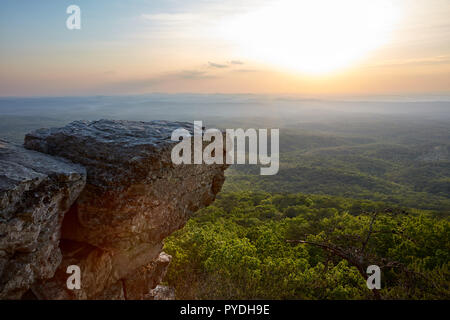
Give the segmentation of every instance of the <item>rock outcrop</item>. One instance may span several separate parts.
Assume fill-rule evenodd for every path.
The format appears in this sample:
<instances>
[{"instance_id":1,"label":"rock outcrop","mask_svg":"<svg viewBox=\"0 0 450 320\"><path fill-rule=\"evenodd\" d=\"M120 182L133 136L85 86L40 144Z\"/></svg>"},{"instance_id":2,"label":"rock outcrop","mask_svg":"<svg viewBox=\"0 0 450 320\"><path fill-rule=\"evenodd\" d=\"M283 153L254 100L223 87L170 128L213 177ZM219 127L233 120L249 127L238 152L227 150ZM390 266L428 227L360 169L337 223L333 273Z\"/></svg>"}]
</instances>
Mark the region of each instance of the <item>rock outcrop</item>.
<instances>
[{"instance_id":1,"label":"rock outcrop","mask_svg":"<svg viewBox=\"0 0 450 320\"><path fill-rule=\"evenodd\" d=\"M170 139L173 130L181 127L193 133L193 125L188 123L159 121L145 122L100 120L91 122L77 121L62 128L41 129L28 134L25 139L25 148L35 150L25 152L66 165L75 173L66 177L61 170L58 181L49 181L48 185L54 190L51 199L55 199L47 208L38 206L51 191L36 194L36 208L55 231L47 231L53 240L53 251L62 252L62 260L58 256L53 263L47 261L52 254L36 254L52 266L47 272L40 264L29 266L46 275L33 276L16 296L5 294L10 298L16 298L31 285L33 295L40 299L140 299L151 298L150 290L156 287L164 276L171 258L162 251L163 239L176 230L182 228L191 214L200 208L210 204L222 187L226 165L174 165L171 160L171 151L176 142ZM31 210L30 195L17 191L16 200L2 200L1 219L9 221L23 209ZM21 235L23 229L14 230L12 225L4 230L0 229L0 245L0 255L12 251L13 242L7 240L16 234ZM67 275L66 270L69 265L78 265L81 270L81 290L69 290L66 285ZM19 273L11 269L3 268L3 278L9 281ZM10 183L7 176L1 183L1 199L11 198L12 191L4 192L3 184ZM51 251L36 240L34 249ZM87 169L86 184L83 190L84 180L83 168ZM11 261L0 256L0 272L3 261ZM58 197L59 192L67 195L64 199ZM12 172L16 169L12 167L6 171ZM24 245L18 244L17 248L23 249ZM52 176L50 172L46 171L47 176ZM68 209L76 197L75 203ZM63 185L70 181L70 186Z\"/></svg>"},{"instance_id":2,"label":"rock outcrop","mask_svg":"<svg viewBox=\"0 0 450 320\"><path fill-rule=\"evenodd\" d=\"M113 121L102 120L93 122L76 121L65 127L56 129L42 129L26 135L24 147L53 155L60 156L82 165L86 168L88 175L86 187L77 201L76 208L70 212L63 227L63 238L88 243L105 250L126 250L142 243L158 243L169 234L183 226L189 214L206 205L210 204L224 181L223 166L211 165L173 165L171 159L171 149L176 143L170 139L172 131L178 128L193 130L192 124L187 123L159 121L147 122Z\"/></svg>"},{"instance_id":3,"label":"rock outcrop","mask_svg":"<svg viewBox=\"0 0 450 320\"><path fill-rule=\"evenodd\" d=\"M52 157L38 152L27 150L22 147L0 140L0 299L18 299L36 281L53 277L55 272L61 261L61 253L59 247L60 231L64 214L79 195L85 184L86 173L84 168L63 159Z\"/></svg>"}]
</instances>

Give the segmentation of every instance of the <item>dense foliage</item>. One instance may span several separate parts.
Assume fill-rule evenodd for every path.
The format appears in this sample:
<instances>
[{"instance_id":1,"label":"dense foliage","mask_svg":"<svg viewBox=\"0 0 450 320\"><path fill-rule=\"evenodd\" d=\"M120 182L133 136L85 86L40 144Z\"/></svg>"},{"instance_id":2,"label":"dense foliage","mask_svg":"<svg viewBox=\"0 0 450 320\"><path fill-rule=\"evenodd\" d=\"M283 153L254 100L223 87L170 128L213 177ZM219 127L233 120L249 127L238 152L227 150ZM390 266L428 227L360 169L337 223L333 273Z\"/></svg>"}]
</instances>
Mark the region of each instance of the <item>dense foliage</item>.
<instances>
[{"instance_id":1,"label":"dense foliage","mask_svg":"<svg viewBox=\"0 0 450 320\"><path fill-rule=\"evenodd\" d=\"M177 298L184 299L367 299L380 297L394 299L435 299L450 298L449 284L450 226L448 219L438 218L424 211L401 209L384 203L327 196L296 194L241 193L222 193L213 205L196 213L186 226L166 241L165 250L174 258L165 280L176 288ZM370 264L378 264L382 269L382 289L376 294L367 288L365 279L351 259L355 255L365 268ZM307 243L292 242L288 240L303 240Z\"/></svg>"},{"instance_id":2,"label":"dense foliage","mask_svg":"<svg viewBox=\"0 0 450 320\"><path fill-rule=\"evenodd\" d=\"M331 195L379 201L410 207L435 210L444 213L450 212L450 146L447 139L439 139L433 136L424 140L424 134L411 133L407 138L390 131L387 137L379 138L365 134L343 136L327 133L305 133L286 131L280 137L280 170L275 176L260 176L258 166L244 165L234 166L227 171L227 182L223 190L228 192L253 191L318 194Z\"/></svg>"}]
</instances>

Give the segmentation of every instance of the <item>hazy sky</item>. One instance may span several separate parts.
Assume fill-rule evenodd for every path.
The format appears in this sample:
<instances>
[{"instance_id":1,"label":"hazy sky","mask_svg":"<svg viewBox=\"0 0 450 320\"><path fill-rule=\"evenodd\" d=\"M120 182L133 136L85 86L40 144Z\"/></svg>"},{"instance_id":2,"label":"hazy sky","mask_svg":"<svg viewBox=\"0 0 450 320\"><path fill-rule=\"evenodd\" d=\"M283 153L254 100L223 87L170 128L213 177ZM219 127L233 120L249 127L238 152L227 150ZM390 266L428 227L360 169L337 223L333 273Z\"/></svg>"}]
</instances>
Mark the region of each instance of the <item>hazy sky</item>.
<instances>
[{"instance_id":1,"label":"hazy sky","mask_svg":"<svg viewBox=\"0 0 450 320\"><path fill-rule=\"evenodd\" d=\"M450 92L450 0L307 0L208 0L73 0L69 1L57 0L2 0L0 6L0 96L128 94L158 92L233 93L283 93L313 95L326 94L413 94ZM81 30L67 30L66 25L66 8L73 3L81 8Z\"/></svg>"}]
</instances>

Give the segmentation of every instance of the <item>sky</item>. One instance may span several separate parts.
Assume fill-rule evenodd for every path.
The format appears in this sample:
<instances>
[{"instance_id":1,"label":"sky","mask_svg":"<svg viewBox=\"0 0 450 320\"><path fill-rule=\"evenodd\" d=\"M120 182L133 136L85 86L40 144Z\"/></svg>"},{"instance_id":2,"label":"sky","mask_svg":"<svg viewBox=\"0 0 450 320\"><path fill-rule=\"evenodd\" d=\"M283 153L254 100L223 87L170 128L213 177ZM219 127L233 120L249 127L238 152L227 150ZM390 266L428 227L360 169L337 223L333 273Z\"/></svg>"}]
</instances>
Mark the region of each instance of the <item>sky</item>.
<instances>
[{"instance_id":1,"label":"sky","mask_svg":"<svg viewBox=\"0 0 450 320\"><path fill-rule=\"evenodd\" d=\"M69 1L61 0L1 0L0 8L0 96L58 96L163 93L245 93L268 94L329 95L449 94L450 88L450 1L446 0L276 0L73 0ZM66 26L67 15L66 10L69 5L78 5L81 10L81 30L69 30Z\"/></svg>"}]
</instances>

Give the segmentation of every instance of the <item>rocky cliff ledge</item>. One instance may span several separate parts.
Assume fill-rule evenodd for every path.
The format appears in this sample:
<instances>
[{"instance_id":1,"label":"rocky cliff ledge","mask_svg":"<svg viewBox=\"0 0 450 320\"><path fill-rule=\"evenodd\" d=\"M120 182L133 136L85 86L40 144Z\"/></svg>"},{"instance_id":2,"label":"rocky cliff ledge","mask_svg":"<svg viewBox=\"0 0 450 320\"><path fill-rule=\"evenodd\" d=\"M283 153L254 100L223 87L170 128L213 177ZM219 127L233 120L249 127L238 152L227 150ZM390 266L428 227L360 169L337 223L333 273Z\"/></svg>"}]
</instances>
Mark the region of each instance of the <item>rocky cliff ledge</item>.
<instances>
[{"instance_id":1,"label":"rocky cliff ledge","mask_svg":"<svg viewBox=\"0 0 450 320\"><path fill-rule=\"evenodd\" d=\"M28 290L27 295L42 299L145 299L164 277L171 258L162 251L163 239L183 226L193 212L211 203L222 187L226 165L174 165L171 160L171 149L177 143L170 140L171 132L179 127L193 132L193 125L188 123L159 121L145 122L100 120L92 122L76 121L62 128L41 129L26 135L24 149L0 140L0 298L19 298ZM68 275L66 271L69 265L78 265L81 270L81 290L69 290L66 285Z\"/></svg>"}]
</instances>

